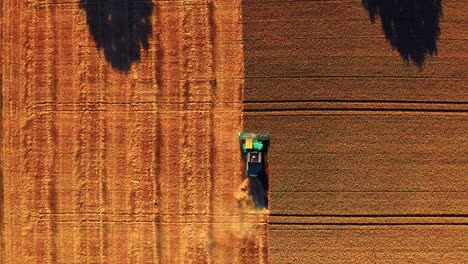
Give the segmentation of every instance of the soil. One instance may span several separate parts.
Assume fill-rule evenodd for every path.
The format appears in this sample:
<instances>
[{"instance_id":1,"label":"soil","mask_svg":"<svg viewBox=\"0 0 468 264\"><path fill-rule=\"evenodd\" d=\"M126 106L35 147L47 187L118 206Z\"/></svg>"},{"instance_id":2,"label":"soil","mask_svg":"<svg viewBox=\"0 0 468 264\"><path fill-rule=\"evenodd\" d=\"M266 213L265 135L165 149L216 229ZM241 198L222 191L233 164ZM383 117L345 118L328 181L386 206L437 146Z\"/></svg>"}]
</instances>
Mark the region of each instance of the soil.
<instances>
[{"instance_id":1,"label":"soil","mask_svg":"<svg viewBox=\"0 0 468 264\"><path fill-rule=\"evenodd\" d=\"M267 211L256 211L250 198L240 195L244 179L237 135L242 128L243 65L241 9L240 0L192 1L153 1L153 12L149 19L153 32L148 38L148 50L142 43L140 58L133 53L129 65L125 58L112 58L112 44L97 50L95 39L106 32L91 36L86 14L94 9L80 8L78 2L35 0L31 1L2 1L2 16L2 90L3 94L2 195L1 263L267 263Z\"/></svg>"}]
</instances>

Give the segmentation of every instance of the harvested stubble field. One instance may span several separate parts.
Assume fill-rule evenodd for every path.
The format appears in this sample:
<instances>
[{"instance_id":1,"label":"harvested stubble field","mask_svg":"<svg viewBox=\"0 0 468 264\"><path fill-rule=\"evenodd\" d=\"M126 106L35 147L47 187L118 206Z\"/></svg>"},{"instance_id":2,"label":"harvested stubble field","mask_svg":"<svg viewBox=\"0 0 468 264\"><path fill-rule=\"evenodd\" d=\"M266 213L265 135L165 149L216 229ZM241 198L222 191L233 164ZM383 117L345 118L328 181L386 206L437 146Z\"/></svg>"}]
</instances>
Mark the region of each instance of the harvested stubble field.
<instances>
[{"instance_id":1,"label":"harvested stubble field","mask_svg":"<svg viewBox=\"0 0 468 264\"><path fill-rule=\"evenodd\" d=\"M153 1L151 17L143 11L139 26L143 31L151 22L152 34L148 38L148 50L143 49L145 36L141 37L141 60L130 67L127 60L112 53L121 47L118 32L101 25L121 18L122 13L111 9L100 15L97 0L81 6L75 1L34 0L30 1L2 1L2 54L3 134L2 155L2 245L0 263L263 263L267 261L266 246L266 214L254 210L242 190L244 179L236 132L242 129L242 87L243 83L241 1L226 0L206 1ZM92 38L88 23L97 20L103 28ZM101 42L103 49L97 49L95 39ZM142 6L134 6L129 11L137 10Z\"/></svg>"},{"instance_id":2,"label":"harvested stubble field","mask_svg":"<svg viewBox=\"0 0 468 264\"><path fill-rule=\"evenodd\" d=\"M373 24L369 18L373 9L366 10L360 1L268 1L246 0L243 4L245 84L244 97L244 125L246 129L258 129L272 133L271 149L269 153L270 174L270 212L268 230L269 261L273 263L464 263L468 258L468 89L467 1L444 0L439 7L436 1L361 1L369 4L384 3ZM425 7L425 25L433 28L409 41L410 32L397 32L408 25L399 12L414 4ZM413 65L421 62L421 50L426 54L434 50L433 40L438 38L437 52L420 67ZM384 22L393 26L392 39L386 39L379 16L385 16ZM440 21L440 36L436 35ZM411 21L420 22L416 15ZM428 10L433 10L433 16L427 14Z\"/></svg>"}]
</instances>

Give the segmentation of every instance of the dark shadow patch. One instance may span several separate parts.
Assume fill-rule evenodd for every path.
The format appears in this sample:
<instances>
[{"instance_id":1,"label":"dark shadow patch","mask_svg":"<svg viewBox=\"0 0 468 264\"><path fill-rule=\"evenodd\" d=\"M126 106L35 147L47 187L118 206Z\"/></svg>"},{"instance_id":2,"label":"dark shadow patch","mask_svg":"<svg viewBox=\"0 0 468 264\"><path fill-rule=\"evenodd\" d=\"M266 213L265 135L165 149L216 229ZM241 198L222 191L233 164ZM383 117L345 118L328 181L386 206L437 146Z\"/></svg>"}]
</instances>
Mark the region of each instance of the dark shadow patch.
<instances>
[{"instance_id":1,"label":"dark shadow patch","mask_svg":"<svg viewBox=\"0 0 468 264\"><path fill-rule=\"evenodd\" d=\"M397 49L404 61L408 64L410 59L421 68L424 64L425 60L428 56L434 56L437 52L437 41L440 34L440 19L442 15L441 0L362 0L362 4L368 11L371 22L375 22L376 17L379 16L381 20L383 30L387 39L393 48Z\"/></svg>"},{"instance_id":2,"label":"dark shadow patch","mask_svg":"<svg viewBox=\"0 0 468 264\"><path fill-rule=\"evenodd\" d=\"M268 208L268 176L265 170L262 170L257 177L249 177L249 192L255 205L256 209L261 209Z\"/></svg>"},{"instance_id":3,"label":"dark shadow patch","mask_svg":"<svg viewBox=\"0 0 468 264\"><path fill-rule=\"evenodd\" d=\"M257 177L249 177L249 192L255 205L256 209L267 209L268 207L269 180L268 173L268 155L267 151L269 148L269 141L263 141L265 148L264 146L262 165L262 169L259 173Z\"/></svg>"},{"instance_id":4,"label":"dark shadow patch","mask_svg":"<svg viewBox=\"0 0 468 264\"><path fill-rule=\"evenodd\" d=\"M110 63L113 68L127 72L130 68L133 62L140 61L141 57L141 47L148 51L149 47L148 39L152 32L151 18L153 7L152 1L147 0L80 0L80 8L86 11L87 22L91 33L96 43L97 49L103 49L106 60Z\"/></svg>"}]
</instances>

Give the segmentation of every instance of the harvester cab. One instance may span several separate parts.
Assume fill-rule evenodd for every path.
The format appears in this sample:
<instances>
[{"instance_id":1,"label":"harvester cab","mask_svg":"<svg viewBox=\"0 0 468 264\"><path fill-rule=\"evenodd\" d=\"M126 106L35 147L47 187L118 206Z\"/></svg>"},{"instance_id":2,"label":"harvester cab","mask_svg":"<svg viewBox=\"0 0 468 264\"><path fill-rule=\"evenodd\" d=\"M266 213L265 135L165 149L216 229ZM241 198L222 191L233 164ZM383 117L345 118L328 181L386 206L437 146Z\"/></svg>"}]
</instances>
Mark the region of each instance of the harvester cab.
<instances>
[{"instance_id":1,"label":"harvester cab","mask_svg":"<svg viewBox=\"0 0 468 264\"><path fill-rule=\"evenodd\" d=\"M251 133L253 132L239 132L239 140L242 154L245 158L246 162L246 175L250 177L257 177L264 168L265 164L265 156L268 150L269 145L270 137L269 133L265 132Z\"/></svg>"}]
</instances>

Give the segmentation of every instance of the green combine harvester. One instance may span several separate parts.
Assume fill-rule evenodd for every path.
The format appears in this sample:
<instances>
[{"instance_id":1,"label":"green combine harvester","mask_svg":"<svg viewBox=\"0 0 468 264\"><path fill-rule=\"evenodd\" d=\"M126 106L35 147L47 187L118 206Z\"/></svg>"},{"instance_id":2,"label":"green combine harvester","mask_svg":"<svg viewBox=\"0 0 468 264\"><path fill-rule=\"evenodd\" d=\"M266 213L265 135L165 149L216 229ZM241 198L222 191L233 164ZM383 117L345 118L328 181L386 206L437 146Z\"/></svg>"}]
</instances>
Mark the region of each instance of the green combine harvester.
<instances>
[{"instance_id":1,"label":"green combine harvester","mask_svg":"<svg viewBox=\"0 0 468 264\"><path fill-rule=\"evenodd\" d=\"M259 132L255 133L251 132L239 132L238 136L240 144L242 155L245 156L246 162L246 176L251 177L258 177L259 173L264 169L266 161L265 158L267 150L268 151L270 140L270 134L267 132Z\"/></svg>"}]
</instances>

